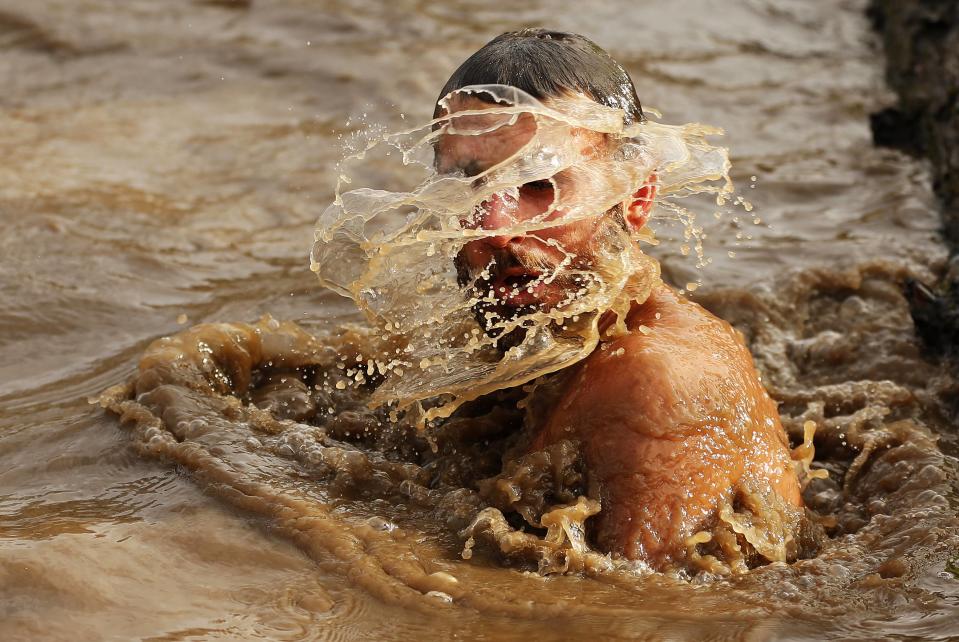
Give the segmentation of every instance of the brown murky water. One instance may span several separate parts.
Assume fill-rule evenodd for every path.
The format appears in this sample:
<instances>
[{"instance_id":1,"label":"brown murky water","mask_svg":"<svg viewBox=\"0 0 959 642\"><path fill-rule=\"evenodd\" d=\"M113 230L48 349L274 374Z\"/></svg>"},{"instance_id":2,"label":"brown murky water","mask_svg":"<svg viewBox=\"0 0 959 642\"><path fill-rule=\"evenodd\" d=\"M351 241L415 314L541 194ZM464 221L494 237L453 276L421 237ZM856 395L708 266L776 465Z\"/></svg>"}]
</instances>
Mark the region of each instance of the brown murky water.
<instances>
[{"instance_id":1,"label":"brown murky water","mask_svg":"<svg viewBox=\"0 0 959 642\"><path fill-rule=\"evenodd\" d=\"M773 1L645 3L604 2L586 11L581 3L373 2L0 2L0 213L3 217L0 409L0 636L4 639L350 639L364 636L499 639L605 634L610 637L716 639L944 637L959 635L959 584L948 562L959 550L955 456L958 442L946 406L957 395L956 382L922 356L899 287L905 277L931 278L945 258L927 178L920 164L871 145L866 115L886 99L878 58L858 2ZM580 31L604 45L632 72L644 103L663 110L665 122L701 121L726 127L736 180L759 216L705 220L710 265L700 270L680 249L681 230L662 226L657 253L671 282L704 281L693 297L743 330L795 443L806 420L818 422L817 455L832 477L807 488L808 504L836 520L817 558L767 565L729 580L702 577L694 581L622 570L542 577L521 560L506 565L480 542L464 561L450 503L442 503L416 469L377 459L377 448L332 431L334 442L207 396L153 400L183 413L174 433L125 426L87 400L128 379L150 342L200 322L253 321L266 312L320 334L356 318L347 302L317 287L307 260L315 218L329 202L347 116L395 127L402 113L422 122L439 87L457 63L496 33L532 23Z\"/></svg>"}]
</instances>

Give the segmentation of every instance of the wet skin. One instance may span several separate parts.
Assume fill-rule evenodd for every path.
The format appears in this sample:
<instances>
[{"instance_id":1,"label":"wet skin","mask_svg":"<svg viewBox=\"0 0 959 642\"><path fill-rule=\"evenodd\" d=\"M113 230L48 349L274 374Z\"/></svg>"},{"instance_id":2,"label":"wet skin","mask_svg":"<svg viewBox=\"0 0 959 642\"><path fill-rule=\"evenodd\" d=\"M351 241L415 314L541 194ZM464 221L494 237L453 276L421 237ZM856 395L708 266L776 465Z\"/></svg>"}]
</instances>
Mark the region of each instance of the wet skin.
<instances>
[{"instance_id":1,"label":"wet skin","mask_svg":"<svg viewBox=\"0 0 959 642\"><path fill-rule=\"evenodd\" d=\"M532 450L571 436L582 441L588 474L599 486L603 508L598 517L597 542L601 548L663 568L686 554L686 539L709 524L722 502L731 500L739 487L768 488L793 505L801 506L800 490L776 407L762 385L741 335L732 326L663 285L644 304L634 305L627 319L628 334L607 342L575 367L554 410L534 439Z\"/></svg>"},{"instance_id":2,"label":"wet skin","mask_svg":"<svg viewBox=\"0 0 959 642\"><path fill-rule=\"evenodd\" d=\"M661 284L643 304L634 304L627 318L627 334L608 341L572 369L557 404L538 429L530 448L535 451L563 438L580 440L589 478L600 490L602 505L596 529L598 546L662 569L685 556L687 538L711 524L720 506L744 488L775 493L791 505L801 506L800 490L776 407L764 389L741 335L725 322ZM553 201L552 186L531 183L520 187L518 198L495 196L462 221L464 227L505 231L467 243L457 258L460 268L477 273L486 268L492 271L491 282L504 307L549 306L564 297L562 282L530 288L509 286L535 278L540 270L517 265L553 265L561 255L551 243L559 243L588 262L596 223L584 220L516 236L504 233L510 224L543 214ZM478 173L512 156L535 134L535 122L525 117L492 136L442 136L437 147L437 169ZM655 188L654 177L621 206L625 224L636 230L646 223ZM594 153L604 144L599 134L571 131L570 135L581 140L584 156ZM490 107L472 97L450 103L453 111ZM526 260L498 265L504 255L515 255ZM565 182L563 190L576 190L575 182Z\"/></svg>"}]
</instances>

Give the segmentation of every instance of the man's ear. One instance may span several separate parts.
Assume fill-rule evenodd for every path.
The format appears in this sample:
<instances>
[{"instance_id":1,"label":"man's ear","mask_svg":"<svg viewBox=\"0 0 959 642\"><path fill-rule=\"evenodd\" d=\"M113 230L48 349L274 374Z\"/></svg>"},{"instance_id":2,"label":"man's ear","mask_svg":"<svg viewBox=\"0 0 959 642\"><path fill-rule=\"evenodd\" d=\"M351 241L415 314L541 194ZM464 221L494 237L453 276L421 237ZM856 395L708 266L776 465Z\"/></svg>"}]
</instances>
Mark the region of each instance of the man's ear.
<instances>
[{"instance_id":1,"label":"man's ear","mask_svg":"<svg viewBox=\"0 0 959 642\"><path fill-rule=\"evenodd\" d=\"M635 230L641 229L648 219L649 215L657 190L657 176L653 173L648 178L645 184L633 194L632 201L628 204L625 218L628 224Z\"/></svg>"}]
</instances>

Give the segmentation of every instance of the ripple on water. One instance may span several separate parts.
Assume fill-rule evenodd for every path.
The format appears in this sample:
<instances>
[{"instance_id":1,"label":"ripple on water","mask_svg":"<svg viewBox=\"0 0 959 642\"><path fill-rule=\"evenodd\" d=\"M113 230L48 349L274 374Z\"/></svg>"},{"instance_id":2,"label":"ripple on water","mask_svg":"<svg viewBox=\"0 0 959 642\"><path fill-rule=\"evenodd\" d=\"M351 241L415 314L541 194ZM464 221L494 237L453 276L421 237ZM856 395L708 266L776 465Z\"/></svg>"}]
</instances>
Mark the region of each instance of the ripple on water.
<instances>
[{"instance_id":1,"label":"ripple on water","mask_svg":"<svg viewBox=\"0 0 959 642\"><path fill-rule=\"evenodd\" d=\"M907 157L872 149L866 114L882 102L881 63L868 43L863 1L820 3L762 0L725 4L718 18L712 1L665 3L606 2L584 11L581 2L522 3L468 2L255 2L240 10L217 3L89 0L79 3L5 3L0 12L0 134L0 219L0 351L0 483L4 496L0 519L45 496L73 501L122 497L110 488L141 476L159 479L143 520L109 524L122 505L89 517L88 533L0 539L0 639L271 638L268 623L286 586L325 585L334 604L303 638L372 637L394 630L406 637L568 638L576 635L662 638L799 639L955 638L956 580L944 568L956 530L938 496L956 505L954 462L940 459L921 430L911 452L887 424L906 419L924 424L957 452L954 423L937 410L951 383L916 353L912 329L894 287L907 271L928 279L945 253L935 235L939 222L922 168ZM363 555L430 558L462 582L488 587L490 603L510 590L513 608L574 602L564 617L561 607L515 617L421 600L427 611L377 600L326 547L311 547L311 534L274 528L277 520L245 493L130 451L114 420L90 415L84 399L125 378L150 340L179 329L173 319L253 319L264 310L319 325L348 318L336 304L303 295L314 286L303 257L319 204L328 203L345 115L367 112L373 122L395 122L396 111L425 116L441 79L495 31L544 23L590 35L630 68L645 104L661 107L671 121L711 121L727 128L738 184L759 177L749 194L764 222L705 221L715 262L703 272L665 242L657 252L672 283L705 282L694 295L744 331L796 434L806 419L821 422L816 446L835 483L818 488L813 503L845 514L840 534L822 556L794 567L764 566L737 580L688 584L657 576L538 577L477 548L470 564L457 561L461 545L444 524L420 533L403 522L431 523L401 499L359 499L338 509L362 522L381 515L404 545L359 552L355 575L373 574ZM278 475L270 492L289 482L291 495L323 507L329 500L319 470L271 454L259 469L242 460L232 469L239 477ZM842 442L843 426L884 436L859 472L882 498L850 495L840 482L858 450ZM879 257L900 265L902 274L879 270L869 295L841 270ZM230 558L187 555L213 532L237 544ZM944 483L929 477L902 491L927 465L950 475ZM410 537L443 543L436 548L410 546ZM788 281L789 270L802 271L802 288Z\"/></svg>"}]
</instances>

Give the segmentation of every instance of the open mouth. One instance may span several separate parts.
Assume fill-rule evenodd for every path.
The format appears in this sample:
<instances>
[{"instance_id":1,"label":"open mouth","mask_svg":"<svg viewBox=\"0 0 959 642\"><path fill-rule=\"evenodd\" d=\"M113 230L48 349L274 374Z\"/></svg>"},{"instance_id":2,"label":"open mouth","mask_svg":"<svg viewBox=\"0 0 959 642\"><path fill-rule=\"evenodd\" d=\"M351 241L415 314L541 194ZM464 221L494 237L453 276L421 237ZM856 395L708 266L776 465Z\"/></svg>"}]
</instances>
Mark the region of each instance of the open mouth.
<instances>
[{"instance_id":1,"label":"open mouth","mask_svg":"<svg viewBox=\"0 0 959 642\"><path fill-rule=\"evenodd\" d=\"M528 290L541 279L542 273L517 267L511 267L503 271L495 281L494 293L498 298L502 298L508 300L517 296L521 296L531 294Z\"/></svg>"},{"instance_id":2,"label":"open mouth","mask_svg":"<svg viewBox=\"0 0 959 642\"><path fill-rule=\"evenodd\" d=\"M519 289L524 289L530 284L539 279L540 275L536 273L526 273L507 276L500 283L508 289L506 290Z\"/></svg>"}]
</instances>

